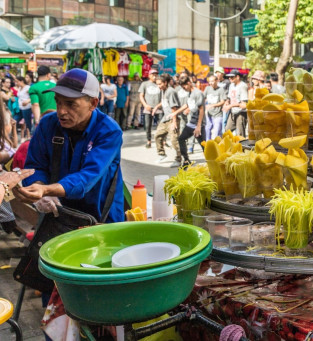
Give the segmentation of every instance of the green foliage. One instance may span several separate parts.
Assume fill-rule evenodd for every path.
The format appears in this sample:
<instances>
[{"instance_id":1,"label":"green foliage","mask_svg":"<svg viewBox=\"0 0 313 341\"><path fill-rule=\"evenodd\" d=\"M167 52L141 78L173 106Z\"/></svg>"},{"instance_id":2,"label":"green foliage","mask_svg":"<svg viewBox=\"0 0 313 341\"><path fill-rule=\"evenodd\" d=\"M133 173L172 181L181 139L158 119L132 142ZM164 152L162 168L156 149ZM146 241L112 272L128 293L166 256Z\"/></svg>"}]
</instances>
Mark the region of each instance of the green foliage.
<instances>
[{"instance_id":1,"label":"green foliage","mask_svg":"<svg viewBox=\"0 0 313 341\"><path fill-rule=\"evenodd\" d=\"M274 58L279 58L283 48L283 44L285 36L285 31L288 12L290 0L266 0L265 6L265 10L251 10L251 13L256 15L259 20L257 27L256 25L257 36L250 39L249 43L253 50L247 53L244 66L251 69L251 73L258 69L268 72L275 70L276 63L274 62ZM304 44L313 42L313 0L299 0L299 2L295 24L294 40ZM265 59L268 54L272 58L269 60Z\"/></svg>"},{"instance_id":2,"label":"green foliage","mask_svg":"<svg viewBox=\"0 0 313 341\"><path fill-rule=\"evenodd\" d=\"M93 22L92 18L88 18L81 16L74 16L73 18L69 19L67 24L70 25L87 25Z\"/></svg>"}]
</instances>

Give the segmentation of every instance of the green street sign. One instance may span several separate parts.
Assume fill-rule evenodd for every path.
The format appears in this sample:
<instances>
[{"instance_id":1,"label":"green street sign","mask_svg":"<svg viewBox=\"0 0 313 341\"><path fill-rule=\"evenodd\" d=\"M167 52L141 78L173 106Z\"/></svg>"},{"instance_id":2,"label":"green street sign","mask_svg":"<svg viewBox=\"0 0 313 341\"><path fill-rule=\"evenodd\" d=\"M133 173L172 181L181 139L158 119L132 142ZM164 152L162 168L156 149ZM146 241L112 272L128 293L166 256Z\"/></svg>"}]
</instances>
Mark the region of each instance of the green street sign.
<instances>
[{"instance_id":1,"label":"green street sign","mask_svg":"<svg viewBox=\"0 0 313 341\"><path fill-rule=\"evenodd\" d=\"M25 63L25 60L24 59L14 58L0 58L0 64L14 64L12 63L16 64Z\"/></svg>"},{"instance_id":2,"label":"green street sign","mask_svg":"<svg viewBox=\"0 0 313 341\"><path fill-rule=\"evenodd\" d=\"M243 20L243 37L254 36L258 33L257 32L256 33L255 28L259 21L257 21L259 20L255 18L253 19L249 19Z\"/></svg>"}]
</instances>

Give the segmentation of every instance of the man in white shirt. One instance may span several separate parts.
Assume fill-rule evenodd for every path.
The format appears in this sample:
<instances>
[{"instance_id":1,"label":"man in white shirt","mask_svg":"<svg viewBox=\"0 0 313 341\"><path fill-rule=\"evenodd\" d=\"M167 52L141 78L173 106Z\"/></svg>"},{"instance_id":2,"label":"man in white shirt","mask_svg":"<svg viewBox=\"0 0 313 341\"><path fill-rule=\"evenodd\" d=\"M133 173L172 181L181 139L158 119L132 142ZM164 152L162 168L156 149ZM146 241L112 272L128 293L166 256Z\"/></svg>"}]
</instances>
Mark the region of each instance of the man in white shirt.
<instances>
[{"instance_id":1,"label":"man in white shirt","mask_svg":"<svg viewBox=\"0 0 313 341\"><path fill-rule=\"evenodd\" d=\"M228 117L226 127L225 129L233 131L236 130L236 134L245 137L246 135L247 116L246 105L248 101L248 88L246 83L241 80L241 75L239 71L235 69L225 76L229 77L231 84L229 88L228 98L227 103L224 107L225 112L226 111L230 110L230 113Z\"/></svg>"}]
</instances>

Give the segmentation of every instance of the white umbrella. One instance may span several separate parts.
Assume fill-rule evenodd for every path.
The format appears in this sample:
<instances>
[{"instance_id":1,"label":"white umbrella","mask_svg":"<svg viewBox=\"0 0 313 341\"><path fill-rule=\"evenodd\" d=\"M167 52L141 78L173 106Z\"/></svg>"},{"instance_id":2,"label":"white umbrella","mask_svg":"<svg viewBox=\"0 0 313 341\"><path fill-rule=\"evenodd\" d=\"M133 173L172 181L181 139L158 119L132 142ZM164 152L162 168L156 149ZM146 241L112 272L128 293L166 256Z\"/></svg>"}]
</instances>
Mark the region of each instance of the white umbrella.
<instances>
[{"instance_id":1,"label":"white umbrella","mask_svg":"<svg viewBox=\"0 0 313 341\"><path fill-rule=\"evenodd\" d=\"M46 51L64 50L83 49L91 49L97 47L103 48L114 47L137 47L140 45L145 45L150 42L136 33L124 27L116 25L101 23L94 23L75 29L52 41L46 45Z\"/></svg>"},{"instance_id":2,"label":"white umbrella","mask_svg":"<svg viewBox=\"0 0 313 341\"><path fill-rule=\"evenodd\" d=\"M44 49L46 45L55 39L73 30L82 27L78 25L67 25L65 26L58 26L50 29L44 32L32 40L31 40L29 44L35 48L38 49Z\"/></svg>"}]
</instances>

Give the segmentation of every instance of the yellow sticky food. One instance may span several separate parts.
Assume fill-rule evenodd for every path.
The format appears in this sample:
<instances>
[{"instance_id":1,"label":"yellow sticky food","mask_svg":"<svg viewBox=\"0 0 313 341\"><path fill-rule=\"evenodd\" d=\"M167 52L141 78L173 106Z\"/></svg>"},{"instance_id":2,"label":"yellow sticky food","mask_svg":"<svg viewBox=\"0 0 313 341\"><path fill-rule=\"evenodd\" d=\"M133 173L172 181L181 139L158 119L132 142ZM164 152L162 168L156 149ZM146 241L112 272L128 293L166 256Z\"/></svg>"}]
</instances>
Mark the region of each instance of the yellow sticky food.
<instances>
[{"instance_id":1,"label":"yellow sticky food","mask_svg":"<svg viewBox=\"0 0 313 341\"><path fill-rule=\"evenodd\" d=\"M270 164L271 163L274 163L278 155L278 153L274 147L274 145L273 147L272 145L267 148L266 149L263 153L264 154L268 155L269 159Z\"/></svg>"},{"instance_id":2,"label":"yellow sticky food","mask_svg":"<svg viewBox=\"0 0 313 341\"><path fill-rule=\"evenodd\" d=\"M296 157L291 155L287 155L285 159L285 167L289 168L289 170L291 170L297 173L304 178L306 178L307 174L307 162L306 162L301 158Z\"/></svg>"},{"instance_id":3,"label":"yellow sticky food","mask_svg":"<svg viewBox=\"0 0 313 341\"><path fill-rule=\"evenodd\" d=\"M284 166L285 164L285 160L286 156L282 153L278 153L278 155L275 162L279 165Z\"/></svg>"},{"instance_id":4,"label":"yellow sticky food","mask_svg":"<svg viewBox=\"0 0 313 341\"><path fill-rule=\"evenodd\" d=\"M306 162L308 161L308 157L304 151L305 150L303 150L300 148L296 148L295 150L299 153L300 157L301 158Z\"/></svg>"},{"instance_id":5,"label":"yellow sticky food","mask_svg":"<svg viewBox=\"0 0 313 341\"><path fill-rule=\"evenodd\" d=\"M232 154L239 152L243 152L242 144L238 143L234 143L236 144L233 144L231 151Z\"/></svg>"},{"instance_id":6,"label":"yellow sticky food","mask_svg":"<svg viewBox=\"0 0 313 341\"><path fill-rule=\"evenodd\" d=\"M261 153L262 154L258 154L255 158L255 163L258 164L265 164L270 162L269 157L269 155Z\"/></svg>"},{"instance_id":7,"label":"yellow sticky food","mask_svg":"<svg viewBox=\"0 0 313 341\"><path fill-rule=\"evenodd\" d=\"M133 212L135 216L135 220L138 221L144 221L145 219L142 209L139 207L135 207L137 208L133 208L132 211Z\"/></svg>"},{"instance_id":8,"label":"yellow sticky food","mask_svg":"<svg viewBox=\"0 0 313 341\"><path fill-rule=\"evenodd\" d=\"M231 140L232 140L234 136L233 135L231 131L232 130L228 130L224 132L222 136L224 138L227 136L231 138Z\"/></svg>"},{"instance_id":9,"label":"yellow sticky food","mask_svg":"<svg viewBox=\"0 0 313 341\"><path fill-rule=\"evenodd\" d=\"M240 135L236 135L235 137L234 135L234 142L238 142L246 139L246 138Z\"/></svg>"},{"instance_id":10,"label":"yellow sticky food","mask_svg":"<svg viewBox=\"0 0 313 341\"><path fill-rule=\"evenodd\" d=\"M253 117L256 123L257 122L259 124L263 124L264 122L264 120L263 111L256 111L253 115Z\"/></svg>"},{"instance_id":11,"label":"yellow sticky food","mask_svg":"<svg viewBox=\"0 0 313 341\"><path fill-rule=\"evenodd\" d=\"M300 148L305 144L307 139L307 135L303 135L299 136L296 136L288 138L281 139L278 143L280 146L287 149L292 148Z\"/></svg>"},{"instance_id":12,"label":"yellow sticky food","mask_svg":"<svg viewBox=\"0 0 313 341\"><path fill-rule=\"evenodd\" d=\"M300 122L297 121L298 117L295 115L293 110L289 108L287 108L286 111L286 117L287 121L291 122L291 124L298 126Z\"/></svg>"},{"instance_id":13,"label":"yellow sticky food","mask_svg":"<svg viewBox=\"0 0 313 341\"><path fill-rule=\"evenodd\" d=\"M262 100L266 100L271 102L275 102L282 103L284 100L284 96L281 96L283 95L272 93L270 93L266 95L262 98Z\"/></svg>"},{"instance_id":14,"label":"yellow sticky food","mask_svg":"<svg viewBox=\"0 0 313 341\"><path fill-rule=\"evenodd\" d=\"M255 93L255 97L259 99L262 99L265 95L269 94L269 90L265 88L257 88Z\"/></svg>"},{"instance_id":15,"label":"yellow sticky food","mask_svg":"<svg viewBox=\"0 0 313 341\"><path fill-rule=\"evenodd\" d=\"M290 174L294 182L297 187L301 187L306 188L307 185L306 176L305 177L295 171L291 169L289 169Z\"/></svg>"},{"instance_id":16,"label":"yellow sticky food","mask_svg":"<svg viewBox=\"0 0 313 341\"><path fill-rule=\"evenodd\" d=\"M129 221L136 221L136 217L131 210L127 210L125 214L126 214L126 220Z\"/></svg>"},{"instance_id":17,"label":"yellow sticky food","mask_svg":"<svg viewBox=\"0 0 313 341\"><path fill-rule=\"evenodd\" d=\"M270 103L268 104L263 107L263 111L279 111L283 110L283 106L282 105L278 105L273 103Z\"/></svg>"},{"instance_id":18,"label":"yellow sticky food","mask_svg":"<svg viewBox=\"0 0 313 341\"><path fill-rule=\"evenodd\" d=\"M230 152L226 152L222 154L216 159L216 162L222 162L226 160L231 154Z\"/></svg>"},{"instance_id":19,"label":"yellow sticky food","mask_svg":"<svg viewBox=\"0 0 313 341\"><path fill-rule=\"evenodd\" d=\"M228 135L223 138L225 146L225 152L229 151L231 148L233 144L232 138Z\"/></svg>"},{"instance_id":20,"label":"yellow sticky food","mask_svg":"<svg viewBox=\"0 0 313 341\"><path fill-rule=\"evenodd\" d=\"M301 158L300 155L300 154L297 150L297 148L292 148L288 149L288 155L295 156L293 157Z\"/></svg>"},{"instance_id":21,"label":"yellow sticky food","mask_svg":"<svg viewBox=\"0 0 313 341\"><path fill-rule=\"evenodd\" d=\"M297 102L301 102L304 98L303 94L297 90L294 90L293 94L292 92L292 96Z\"/></svg>"},{"instance_id":22,"label":"yellow sticky food","mask_svg":"<svg viewBox=\"0 0 313 341\"><path fill-rule=\"evenodd\" d=\"M215 160L220 154L220 150L217 143L216 142L212 140L207 140L206 143L204 151L205 159L208 160Z\"/></svg>"},{"instance_id":23,"label":"yellow sticky food","mask_svg":"<svg viewBox=\"0 0 313 341\"><path fill-rule=\"evenodd\" d=\"M220 143L222 139L220 136L216 136L214 140L216 143Z\"/></svg>"},{"instance_id":24,"label":"yellow sticky food","mask_svg":"<svg viewBox=\"0 0 313 341\"><path fill-rule=\"evenodd\" d=\"M272 142L270 138L265 138L260 140L255 143L255 152L258 153L262 153Z\"/></svg>"}]
</instances>

